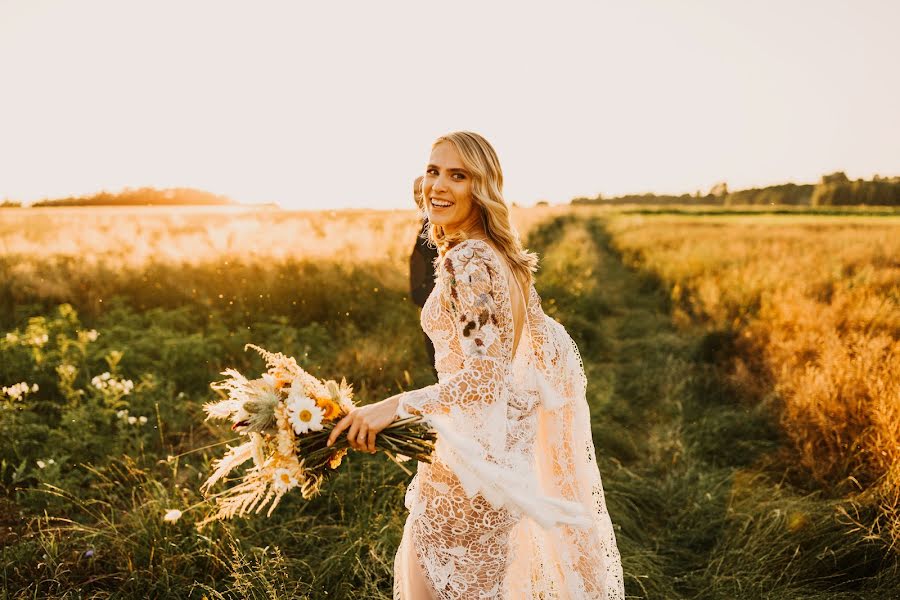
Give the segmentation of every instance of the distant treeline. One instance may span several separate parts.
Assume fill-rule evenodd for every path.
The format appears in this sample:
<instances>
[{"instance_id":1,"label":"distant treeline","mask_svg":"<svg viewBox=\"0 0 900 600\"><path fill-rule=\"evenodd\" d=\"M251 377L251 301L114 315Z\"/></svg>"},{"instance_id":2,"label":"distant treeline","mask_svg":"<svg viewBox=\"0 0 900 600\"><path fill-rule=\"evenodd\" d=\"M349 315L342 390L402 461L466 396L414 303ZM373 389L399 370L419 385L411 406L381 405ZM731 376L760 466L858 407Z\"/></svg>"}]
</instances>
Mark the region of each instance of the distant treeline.
<instances>
[{"instance_id":1,"label":"distant treeline","mask_svg":"<svg viewBox=\"0 0 900 600\"><path fill-rule=\"evenodd\" d=\"M675 204L762 205L773 205L839 206L858 205L900 206L900 177L883 178L876 175L872 180L859 179L853 182L841 171L823 176L818 184L795 184L791 183L729 192L725 183L716 184L706 195L696 194L669 195L641 194L605 198L600 195L593 198L579 197L572 200L572 204L652 204L656 205Z\"/></svg>"},{"instance_id":2,"label":"distant treeline","mask_svg":"<svg viewBox=\"0 0 900 600\"><path fill-rule=\"evenodd\" d=\"M174 188L166 189L144 188L133 189L128 188L118 193L102 192L91 196L73 197L40 201L30 205L34 207L61 206L68 206L147 205L218 205L237 204L225 196L216 195L205 191L188 188ZM19 203L8 203L13 206Z\"/></svg>"}]
</instances>

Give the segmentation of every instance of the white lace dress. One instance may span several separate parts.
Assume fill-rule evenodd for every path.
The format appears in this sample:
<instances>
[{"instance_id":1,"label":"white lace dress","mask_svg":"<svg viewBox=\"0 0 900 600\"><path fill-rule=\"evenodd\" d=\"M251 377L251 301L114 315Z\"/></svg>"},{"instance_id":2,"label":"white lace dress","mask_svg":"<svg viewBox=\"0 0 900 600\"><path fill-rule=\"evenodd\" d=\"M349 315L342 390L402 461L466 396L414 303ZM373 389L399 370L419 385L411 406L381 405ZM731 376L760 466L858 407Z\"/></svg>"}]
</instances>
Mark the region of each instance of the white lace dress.
<instances>
[{"instance_id":1,"label":"white lace dress","mask_svg":"<svg viewBox=\"0 0 900 600\"><path fill-rule=\"evenodd\" d=\"M469 239L451 248L438 261L435 286L422 311L421 325L434 343L438 383L401 394L397 415L422 414L439 433L432 464L420 463L404 501L409 513L394 563L394 600L461 599L547 600L623 599L622 567L611 522L607 512L591 434L590 416L585 398L586 378L576 345L558 322L544 315L534 286L526 296L501 256L484 240ZM515 358L512 353L516 334L511 289L515 288L526 306Z\"/></svg>"}]
</instances>

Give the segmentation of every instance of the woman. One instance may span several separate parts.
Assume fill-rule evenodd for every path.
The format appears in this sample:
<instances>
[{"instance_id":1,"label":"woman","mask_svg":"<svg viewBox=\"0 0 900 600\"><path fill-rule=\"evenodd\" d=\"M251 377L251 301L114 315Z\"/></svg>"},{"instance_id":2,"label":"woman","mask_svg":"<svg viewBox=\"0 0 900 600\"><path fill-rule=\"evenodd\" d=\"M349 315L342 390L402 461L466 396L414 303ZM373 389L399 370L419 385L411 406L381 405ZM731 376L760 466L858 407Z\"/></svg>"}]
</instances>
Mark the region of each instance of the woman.
<instances>
[{"instance_id":1,"label":"woman","mask_svg":"<svg viewBox=\"0 0 900 600\"><path fill-rule=\"evenodd\" d=\"M537 266L537 255L523 250L502 196L503 175L495 151L483 137L471 132L455 132L436 139L424 176L423 193L432 238L439 250L436 284L422 311L421 326L435 343L438 383L356 409L335 425L329 444L346 428L351 447L373 453L376 434L398 417L421 414L439 434L431 464L421 462L404 499L409 512L394 563L394 600L501 598L505 599L624 599L620 559L605 502L590 431L590 417L585 398L585 376L578 349L560 324L544 314L531 277Z\"/></svg>"}]
</instances>

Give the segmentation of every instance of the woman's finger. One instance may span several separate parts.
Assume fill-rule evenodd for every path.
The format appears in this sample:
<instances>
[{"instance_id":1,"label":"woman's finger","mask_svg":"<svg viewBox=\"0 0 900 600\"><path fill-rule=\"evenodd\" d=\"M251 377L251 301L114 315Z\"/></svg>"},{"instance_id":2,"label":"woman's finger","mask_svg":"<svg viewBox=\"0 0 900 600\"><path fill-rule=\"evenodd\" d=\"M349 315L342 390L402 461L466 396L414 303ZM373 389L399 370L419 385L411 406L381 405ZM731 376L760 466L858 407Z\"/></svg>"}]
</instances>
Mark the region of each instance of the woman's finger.
<instances>
[{"instance_id":1,"label":"woman's finger","mask_svg":"<svg viewBox=\"0 0 900 600\"><path fill-rule=\"evenodd\" d=\"M355 441L359 433L360 426L360 422L358 419L354 419L347 433L348 441L353 448L356 449Z\"/></svg>"},{"instance_id":2,"label":"woman's finger","mask_svg":"<svg viewBox=\"0 0 900 600\"><path fill-rule=\"evenodd\" d=\"M368 448L369 452L374 453L375 451L375 442L377 434L374 430L370 430L368 436Z\"/></svg>"},{"instance_id":3,"label":"woman's finger","mask_svg":"<svg viewBox=\"0 0 900 600\"><path fill-rule=\"evenodd\" d=\"M327 443L327 446L331 446L340 434L350 423L350 414L346 415L337 423L329 436Z\"/></svg>"},{"instance_id":4,"label":"woman's finger","mask_svg":"<svg viewBox=\"0 0 900 600\"><path fill-rule=\"evenodd\" d=\"M362 424L355 439L356 443L357 449L362 451L366 449L366 442L368 435L369 430L367 425Z\"/></svg>"}]
</instances>

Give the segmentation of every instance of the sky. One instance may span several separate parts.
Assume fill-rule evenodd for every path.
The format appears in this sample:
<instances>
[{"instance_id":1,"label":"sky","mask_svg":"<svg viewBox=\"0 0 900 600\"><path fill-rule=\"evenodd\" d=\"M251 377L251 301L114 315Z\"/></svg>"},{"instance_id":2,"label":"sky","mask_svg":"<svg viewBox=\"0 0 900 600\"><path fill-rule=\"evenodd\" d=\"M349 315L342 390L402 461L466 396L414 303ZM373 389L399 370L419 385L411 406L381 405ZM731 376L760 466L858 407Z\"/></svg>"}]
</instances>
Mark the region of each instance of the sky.
<instances>
[{"instance_id":1,"label":"sky","mask_svg":"<svg viewBox=\"0 0 900 600\"><path fill-rule=\"evenodd\" d=\"M23 202L139 187L195 187L250 203L274 202L293 209L412 208L411 181L423 172L435 137L456 130L477 131L495 147L504 171L506 200L525 206L541 200L562 204L577 196L705 192L722 180L733 190L788 182L813 183L826 173L843 170L852 178L900 174L900 35L900 2L811 0L668 0L509 2L479 0L306 2L165 0L133 1L0 0L0 197Z\"/></svg>"}]
</instances>

